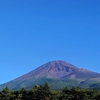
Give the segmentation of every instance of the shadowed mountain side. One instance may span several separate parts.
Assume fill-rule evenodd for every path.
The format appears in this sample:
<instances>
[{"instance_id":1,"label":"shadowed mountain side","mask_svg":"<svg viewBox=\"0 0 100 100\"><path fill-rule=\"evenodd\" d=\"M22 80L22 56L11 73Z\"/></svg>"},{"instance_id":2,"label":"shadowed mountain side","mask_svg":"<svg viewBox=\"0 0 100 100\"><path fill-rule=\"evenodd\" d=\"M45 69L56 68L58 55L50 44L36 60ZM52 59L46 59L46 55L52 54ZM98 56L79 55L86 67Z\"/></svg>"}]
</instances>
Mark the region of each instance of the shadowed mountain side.
<instances>
[{"instance_id":1,"label":"shadowed mountain side","mask_svg":"<svg viewBox=\"0 0 100 100\"><path fill-rule=\"evenodd\" d=\"M80 69L79 71L75 72L72 73L61 78L61 79L65 80L63 79L70 79L68 78L73 79L79 79L86 80L92 78L99 78L100 76L100 74L95 72L84 70L84 71Z\"/></svg>"}]
</instances>

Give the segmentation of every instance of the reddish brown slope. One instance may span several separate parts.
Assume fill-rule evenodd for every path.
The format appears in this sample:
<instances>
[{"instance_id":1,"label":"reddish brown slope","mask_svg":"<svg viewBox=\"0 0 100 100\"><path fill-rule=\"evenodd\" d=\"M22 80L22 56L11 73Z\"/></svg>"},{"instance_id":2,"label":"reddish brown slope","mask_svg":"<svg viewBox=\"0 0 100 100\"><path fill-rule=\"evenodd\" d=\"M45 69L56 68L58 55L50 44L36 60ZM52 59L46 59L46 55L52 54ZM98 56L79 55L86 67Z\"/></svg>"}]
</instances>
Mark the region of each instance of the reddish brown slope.
<instances>
[{"instance_id":1,"label":"reddish brown slope","mask_svg":"<svg viewBox=\"0 0 100 100\"><path fill-rule=\"evenodd\" d=\"M66 79L70 78L75 79L84 79L93 78L100 77L100 74L90 71L83 69L78 68L64 61L59 60L57 61L52 61L45 64L30 72L16 79L17 80L25 80L33 78L49 77L51 78L62 79Z\"/></svg>"}]
</instances>

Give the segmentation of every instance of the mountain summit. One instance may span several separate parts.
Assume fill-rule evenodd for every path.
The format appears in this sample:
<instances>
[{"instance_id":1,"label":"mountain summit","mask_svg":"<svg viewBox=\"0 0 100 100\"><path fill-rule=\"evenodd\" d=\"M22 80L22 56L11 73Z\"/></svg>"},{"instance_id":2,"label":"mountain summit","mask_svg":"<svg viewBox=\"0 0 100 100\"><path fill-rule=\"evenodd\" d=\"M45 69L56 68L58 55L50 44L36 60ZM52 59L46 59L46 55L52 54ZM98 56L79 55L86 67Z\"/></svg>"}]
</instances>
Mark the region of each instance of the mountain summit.
<instances>
[{"instance_id":1,"label":"mountain summit","mask_svg":"<svg viewBox=\"0 0 100 100\"><path fill-rule=\"evenodd\" d=\"M0 89L2 89L6 86L9 86L10 89L19 89L23 87L31 87L38 84L43 84L46 80L52 88L53 87L54 87L58 85L58 87L63 86L67 86L71 85L71 86L75 85L84 86L82 87L86 86L88 87L89 85L93 83L97 83L100 82L100 74L95 72L90 71L82 68L79 68L71 64L64 61L58 60L54 60L56 61L52 61L45 64L30 72L15 79L11 81L4 84L0 85Z\"/></svg>"},{"instance_id":2,"label":"mountain summit","mask_svg":"<svg viewBox=\"0 0 100 100\"><path fill-rule=\"evenodd\" d=\"M64 61L58 60L54 60L56 61L52 61L45 64L30 72L14 80L24 80L33 78L37 78L38 79L44 77L52 78L57 79L62 79L75 78L84 79L95 78L99 76L100 76L100 74L81 68L78 68L75 66L71 64Z\"/></svg>"},{"instance_id":3,"label":"mountain summit","mask_svg":"<svg viewBox=\"0 0 100 100\"><path fill-rule=\"evenodd\" d=\"M74 73L72 72L76 72L81 69L78 68L76 67L75 66L68 63L64 61L58 60L54 61L52 61L45 64L30 72L22 76L15 80L24 80L29 79L34 77L37 78L45 77L54 78L60 79L65 76Z\"/></svg>"}]
</instances>

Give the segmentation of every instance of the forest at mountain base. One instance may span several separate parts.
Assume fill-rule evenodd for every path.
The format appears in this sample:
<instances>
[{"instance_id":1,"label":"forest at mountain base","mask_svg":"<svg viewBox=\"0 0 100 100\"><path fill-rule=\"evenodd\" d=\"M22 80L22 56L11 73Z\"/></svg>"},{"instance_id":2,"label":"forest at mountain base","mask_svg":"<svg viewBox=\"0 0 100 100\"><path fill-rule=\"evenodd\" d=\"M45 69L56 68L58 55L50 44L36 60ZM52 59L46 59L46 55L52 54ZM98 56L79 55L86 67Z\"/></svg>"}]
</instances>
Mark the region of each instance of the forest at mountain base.
<instances>
[{"instance_id":1,"label":"forest at mountain base","mask_svg":"<svg viewBox=\"0 0 100 100\"><path fill-rule=\"evenodd\" d=\"M70 87L72 88L65 87L64 89L60 90L54 90L50 89L50 88L47 82L46 81L44 85L37 85L32 88L33 89L27 90L24 88L19 89L21 90L14 90L14 91L9 89L7 86L0 92L0 100L100 100L100 90L92 89L83 88L77 87Z\"/></svg>"}]
</instances>

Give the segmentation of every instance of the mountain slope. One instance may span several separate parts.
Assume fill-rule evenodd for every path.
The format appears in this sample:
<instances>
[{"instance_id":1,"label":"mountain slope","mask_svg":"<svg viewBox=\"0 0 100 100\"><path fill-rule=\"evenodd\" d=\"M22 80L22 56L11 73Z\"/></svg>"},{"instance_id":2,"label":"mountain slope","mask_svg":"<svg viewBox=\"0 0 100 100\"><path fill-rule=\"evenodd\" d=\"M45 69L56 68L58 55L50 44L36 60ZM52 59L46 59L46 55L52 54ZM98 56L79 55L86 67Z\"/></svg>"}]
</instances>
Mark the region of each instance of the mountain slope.
<instances>
[{"instance_id":1,"label":"mountain slope","mask_svg":"<svg viewBox=\"0 0 100 100\"><path fill-rule=\"evenodd\" d=\"M52 61L45 64L30 72L16 79L17 80L22 80L26 79L24 80L32 78L34 77L35 78L39 78L47 76L45 77L47 77L59 79L65 76L66 75L68 75L75 71L75 72L80 69L66 62L62 61L58 60L60 61Z\"/></svg>"},{"instance_id":2,"label":"mountain slope","mask_svg":"<svg viewBox=\"0 0 100 100\"><path fill-rule=\"evenodd\" d=\"M10 89L19 89L23 87L27 88L32 87L35 85L39 84L43 84L46 80L48 82L52 89L56 88L54 89L58 88L60 89L66 86L77 86L79 85L84 87L85 86L87 87L92 84L93 81L93 84L98 83L99 83L100 74L95 72L94 72L84 69L77 68L77 67L64 61L59 60L57 61L52 61L45 64L30 72L11 81L4 84L0 85L0 89L2 89L6 86L9 86ZM92 81L90 83L90 80L94 80Z\"/></svg>"}]
</instances>

